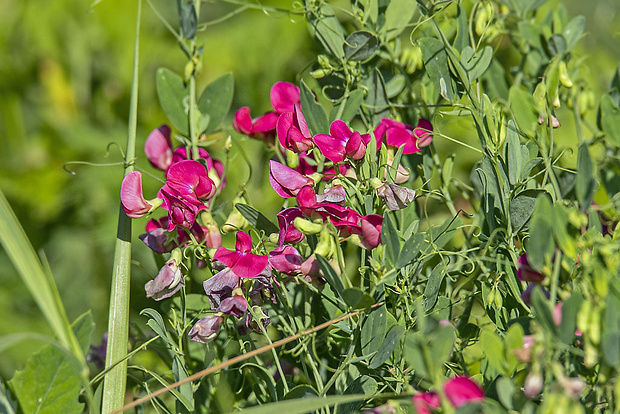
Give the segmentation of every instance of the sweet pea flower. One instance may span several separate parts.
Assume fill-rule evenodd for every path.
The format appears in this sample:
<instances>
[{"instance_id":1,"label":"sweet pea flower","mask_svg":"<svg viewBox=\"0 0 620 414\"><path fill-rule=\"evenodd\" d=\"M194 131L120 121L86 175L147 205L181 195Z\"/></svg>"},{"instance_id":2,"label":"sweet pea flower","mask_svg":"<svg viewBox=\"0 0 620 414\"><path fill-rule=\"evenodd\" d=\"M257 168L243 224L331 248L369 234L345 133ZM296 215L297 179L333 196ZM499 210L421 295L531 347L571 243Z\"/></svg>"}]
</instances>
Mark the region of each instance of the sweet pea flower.
<instances>
[{"instance_id":1,"label":"sweet pea flower","mask_svg":"<svg viewBox=\"0 0 620 414\"><path fill-rule=\"evenodd\" d=\"M222 190L225 186L226 180L224 175L225 167L223 163L219 160L210 156L210 154L203 148L199 147L198 150L199 156L199 160L203 160L207 170L207 176L212 180L219 190ZM191 159L191 149L188 157L188 152L185 147L178 147L173 152L172 164Z\"/></svg>"},{"instance_id":2,"label":"sweet pea flower","mask_svg":"<svg viewBox=\"0 0 620 414\"><path fill-rule=\"evenodd\" d=\"M412 397L412 402L418 414L431 414L431 410L435 410L439 408L441 404L440 398L438 394L434 392L427 392L425 393L417 394Z\"/></svg>"},{"instance_id":3,"label":"sweet pea flower","mask_svg":"<svg viewBox=\"0 0 620 414\"><path fill-rule=\"evenodd\" d=\"M278 245L281 246L285 243L291 243L295 244L300 242L304 239L305 235L298 230L294 225L295 218L299 217L303 217L303 214L299 208L290 207L280 211L277 215L278 222L280 229Z\"/></svg>"},{"instance_id":4,"label":"sweet pea flower","mask_svg":"<svg viewBox=\"0 0 620 414\"><path fill-rule=\"evenodd\" d=\"M215 194L216 188L213 181L208 177L208 173L206 167L198 161L192 160L183 160L172 165L168 170L166 175L167 181L164 186L173 190L179 195L185 197L194 197L200 200L208 199Z\"/></svg>"},{"instance_id":5,"label":"sweet pea flower","mask_svg":"<svg viewBox=\"0 0 620 414\"><path fill-rule=\"evenodd\" d=\"M482 401L484 400L484 390L475 382L468 377L464 376L458 376L445 382L443 386L444 392L449 401L456 409L467 404Z\"/></svg>"},{"instance_id":6,"label":"sweet pea flower","mask_svg":"<svg viewBox=\"0 0 620 414\"><path fill-rule=\"evenodd\" d=\"M237 275L242 278L253 278L257 276L264 270L268 263L268 255L257 255L251 253L252 247L252 241L250 235L240 230L237 234L236 250L232 251L222 246L214 254L213 259L221 262L230 268Z\"/></svg>"},{"instance_id":7,"label":"sweet pea flower","mask_svg":"<svg viewBox=\"0 0 620 414\"><path fill-rule=\"evenodd\" d=\"M205 344L212 341L219 335L219 331L224 320L223 314L219 313L209 315L197 321L188 334L191 340Z\"/></svg>"},{"instance_id":8,"label":"sweet pea flower","mask_svg":"<svg viewBox=\"0 0 620 414\"><path fill-rule=\"evenodd\" d=\"M367 146L371 139L370 134L360 134L351 130L342 120L335 120L330 126L330 134L318 134L313 137L314 144L318 147L321 152L326 158L335 163L342 162L347 156L355 160L362 159L366 151Z\"/></svg>"},{"instance_id":9,"label":"sweet pea flower","mask_svg":"<svg viewBox=\"0 0 620 414\"><path fill-rule=\"evenodd\" d=\"M166 185L158 192L158 197L163 200L163 208L168 211L168 231L172 231L177 225L187 229L191 228L194 225L196 217L200 211L207 208L206 205L194 197L185 197L172 190Z\"/></svg>"},{"instance_id":10,"label":"sweet pea flower","mask_svg":"<svg viewBox=\"0 0 620 414\"><path fill-rule=\"evenodd\" d=\"M404 145L403 154L410 154L420 152L420 147L417 140L421 140L423 146L429 145L432 140L432 136L430 133L433 129L432 125L428 120L420 119L416 128L398 121L391 120L383 117L374 132L377 143L377 148L379 148L384 138L388 146L399 148Z\"/></svg>"},{"instance_id":11,"label":"sweet pea flower","mask_svg":"<svg viewBox=\"0 0 620 414\"><path fill-rule=\"evenodd\" d=\"M368 250L371 250L378 246L381 242L381 233L383 217L377 214L370 214L362 217L360 221L361 235L362 236L361 241L362 246Z\"/></svg>"},{"instance_id":12,"label":"sweet pea flower","mask_svg":"<svg viewBox=\"0 0 620 414\"><path fill-rule=\"evenodd\" d=\"M281 114L288 112L293 112L295 107L300 105L300 88L291 83L279 81L272 86L270 93L270 101L276 113Z\"/></svg>"},{"instance_id":13,"label":"sweet pea flower","mask_svg":"<svg viewBox=\"0 0 620 414\"><path fill-rule=\"evenodd\" d=\"M120 196L122 207L126 214L131 218L139 218L154 210L159 204L154 200L148 201L143 197L142 182L142 177L141 173L137 171L133 171L126 175L123 180L121 185Z\"/></svg>"},{"instance_id":14,"label":"sweet pea flower","mask_svg":"<svg viewBox=\"0 0 620 414\"><path fill-rule=\"evenodd\" d=\"M163 266L155 279L148 282L145 285L146 296L155 300L158 301L172 296L184 286L184 278L180 268L180 258L181 252L177 249L173 254L171 259Z\"/></svg>"},{"instance_id":15,"label":"sweet pea flower","mask_svg":"<svg viewBox=\"0 0 620 414\"><path fill-rule=\"evenodd\" d=\"M234 290L240 287L240 278L229 268L225 268L207 280L203 282L203 287L208 298L212 309L217 309L220 305L222 301L232 296Z\"/></svg>"},{"instance_id":16,"label":"sweet pea flower","mask_svg":"<svg viewBox=\"0 0 620 414\"><path fill-rule=\"evenodd\" d=\"M173 153L171 137L171 130L169 126L164 124L150 133L145 142L144 152L152 166L160 170L165 171L172 163L173 157Z\"/></svg>"},{"instance_id":17,"label":"sweet pea flower","mask_svg":"<svg viewBox=\"0 0 620 414\"><path fill-rule=\"evenodd\" d=\"M278 162L271 160L269 163L269 180L274 191L280 196L284 198L295 197L301 188L314 185L314 181L310 178L305 176L294 170Z\"/></svg>"},{"instance_id":18,"label":"sweet pea flower","mask_svg":"<svg viewBox=\"0 0 620 414\"><path fill-rule=\"evenodd\" d=\"M300 271L303 260L298 250L292 246L288 245L284 245L273 250L269 253L269 262L273 268L285 274L292 275L299 273Z\"/></svg>"},{"instance_id":19,"label":"sweet pea flower","mask_svg":"<svg viewBox=\"0 0 620 414\"><path fill-rule=\"evenodd\" d=\"M313 147L312 137L307 124L300 107L296 105L293 111L283 113L278 119L276 129L278 138L282 147L290 150L296 153L304 152Z\"/></svg>"},{"instance_id":20,"label":"sweet pea flower","mask_svg":"<svg viewBox=\"0 0 620 414\"><path fill-rule=\"evenodd\" d=\"M388 182L385 182L376 188L377 194L381 198L383 198L388 208L393 211L402 209L408 206L415 198L415 191L409 188Z\"/></svg>"},{"instance_id":21,"label":"sweet pea flower","mask_svg":"<svg viewBox=\"0 0 620 414\"><path fill-rule=\"evenodd\" d=\"M226 314L240 318L247 312L248 308L248 302L243 296L239 295L234 295L228 298L227 298L222 301L216 311Z\"/></svg>"},{"instance_id":22,"label":"sweet pea flower","mask_svg":"<svg viewBox=\"0 0 620 414\"><path fill-rule=\"evenodd\" d=\"M233 122L233 128L238 132L253 138L262 139L270 139L274 137L276 132L276 126L279 115L273 112L269 112L256 118L252 119L250 113L250 107L241 107L235 114Z\"/></svg>"},{"instance_id":23,"label":"sweet pea flower","mask_svg":"<svg viewBox=\"0 0 620 414\"><path fill-rule=\"evenodd\" d=\"M171 235L167 230L169 223L168 217L163 217L159 219L152 219L147 222L146 229L146 233L140 235L139 238L154 252L158 254L168 253L178 246L177 242L169 237Z\"/></svg>"},{"instance_id":24,"label":"sweet pea flower","mask_svg":"<svg viewBox=\"0 0 620 414\"><path fill-rule=\"evenodd\" d=\"M517 277L521 280L526 282L537 283L541 283L545 277L540 273L534 270L529 263L529 262L525 253L519 257L518 262Z\"/></svg>"}]
</instances>

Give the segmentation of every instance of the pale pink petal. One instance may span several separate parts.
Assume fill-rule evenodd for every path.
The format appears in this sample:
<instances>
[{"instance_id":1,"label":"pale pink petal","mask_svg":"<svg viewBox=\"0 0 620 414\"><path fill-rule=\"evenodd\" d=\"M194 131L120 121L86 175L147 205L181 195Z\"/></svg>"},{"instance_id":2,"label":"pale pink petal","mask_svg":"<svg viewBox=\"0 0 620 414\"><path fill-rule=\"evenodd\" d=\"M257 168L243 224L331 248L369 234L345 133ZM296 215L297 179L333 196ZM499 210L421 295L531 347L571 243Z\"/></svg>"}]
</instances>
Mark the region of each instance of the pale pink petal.
<instances>
[{"instance_id":1,"label":"pale pink petal","mask_svg":"<svg viewBox=\"0 0 620 414\"><path fill-rule=\"evenodd\" d=\"M270 169L269 180L275 192L283 198L294 197L303 186L313 185L313 180L282 164L272 160L269 163L269 171Z\"/></svg>"},{"instance_id":2,"label":"pale pink petal","mask_svg":"<svg viewBox=\"0 0 620 414\"><path fill-rule=\"evenodd\" d=\"M292 275L299 272L303 260L299 252L293 246L285 245L274 250L269 253L269 262L273 268L287 275Z\"/></svg>"},{"instance_id":3,"label":"pale pink petal","mask_svg":"<svg viewBox=\"0 0 620 414\"><path fill-rule=\"evenodd\" d=\"M172 164L172 144L170 135L171 131L169 125L162 125L150 133L146 140L144 150L149 162L157 169L164 171Z\"/></svg>"},{"instance_id":4,"label":"pale pink petal","mask_svg":"<svg viewBox=\"0 0 620 414\"><path fill-rule=\"evenodd\" d=\"M126 175L122 181L120 194L121 202L123 209L130 218L138 218L143 216L149 212L153 206L153 205L144 199L142 188L142 180L141 173L137 171L133 171Z\"/></svg>"}]
</instances>

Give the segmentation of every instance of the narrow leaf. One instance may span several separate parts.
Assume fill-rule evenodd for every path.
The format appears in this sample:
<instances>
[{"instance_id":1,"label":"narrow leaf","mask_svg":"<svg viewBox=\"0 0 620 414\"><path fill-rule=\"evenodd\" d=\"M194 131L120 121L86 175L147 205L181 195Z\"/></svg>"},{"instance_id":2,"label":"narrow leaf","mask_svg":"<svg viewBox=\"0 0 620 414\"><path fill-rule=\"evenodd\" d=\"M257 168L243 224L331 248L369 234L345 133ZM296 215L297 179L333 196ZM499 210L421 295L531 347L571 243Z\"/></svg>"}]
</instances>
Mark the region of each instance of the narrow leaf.
<instances>
[{"instance_id":1,"label":"narrow leaf","mask_svg":"<svg viewBox=\"0 0 620 414\"><path fill-rule=\"evenodd\" d=\"M251 225L260 230L264 231L268 235L272 233L279 233L279 228L260 212L248 205L239 203L234 205L235 207Z\"/></svg>"}]
</instances>

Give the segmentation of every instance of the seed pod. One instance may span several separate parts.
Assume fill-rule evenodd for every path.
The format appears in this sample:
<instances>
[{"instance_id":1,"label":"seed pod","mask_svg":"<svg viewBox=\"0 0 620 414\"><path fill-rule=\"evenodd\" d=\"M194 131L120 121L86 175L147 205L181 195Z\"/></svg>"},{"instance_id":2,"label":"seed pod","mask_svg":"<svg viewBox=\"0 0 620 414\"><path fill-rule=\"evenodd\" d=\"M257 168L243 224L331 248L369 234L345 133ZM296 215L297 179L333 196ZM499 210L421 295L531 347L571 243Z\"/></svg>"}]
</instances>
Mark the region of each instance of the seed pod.
<instances>
[{"instance_id":1,"label":"seed pod","mask_svg":"<svg viewBox=\"0 0 620 414\"><path fill-rule=\"evenodd\" d=\"M568 88L572 88L573 87L573 83L569 76L566 64L563 60L559 64L559 77L560 83L564 86Z\"/></svg>"}]
</instances>

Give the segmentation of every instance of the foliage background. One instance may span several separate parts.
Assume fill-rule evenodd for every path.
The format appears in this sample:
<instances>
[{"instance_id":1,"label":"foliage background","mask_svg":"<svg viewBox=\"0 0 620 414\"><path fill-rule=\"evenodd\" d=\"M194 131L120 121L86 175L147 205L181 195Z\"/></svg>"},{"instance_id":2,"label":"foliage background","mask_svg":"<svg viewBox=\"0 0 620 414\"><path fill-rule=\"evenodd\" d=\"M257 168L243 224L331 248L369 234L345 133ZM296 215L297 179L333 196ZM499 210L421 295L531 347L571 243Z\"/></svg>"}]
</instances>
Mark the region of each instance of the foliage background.
<instances>
[{"instance_id":1,"label":"foliage background","mask_svg":"<svg viewBox=\"0 0 620 414\"><path fill-rule=\"evenodd\" d=\"M122 158L117 147L107 144L125 141L130 88L136 2L106 0L91 8L90 2L74 0L40 1L0 0L0 188L8 198L36 249L43 252L49 261L71 320L91 308L97 325L94 339L96 343L105 330L122 167L118 166L98 167L67 165L76 174L72 175L62 168L68 160L101 163L120 162ZM207 27L199 37L205 48L200 88L226 72L234 72L236 89L233 108L249 105L256 115L269 109L269 88L278 80L295 81L312 63L317 50L302 19L276 10L291 8L291 0L262 3L272 9L269 13L254 8ZM600 0L593 2L553 0L543 7L556 7L563 3L571 16L585 15L587 36L579 45L589 70L590 82L597 95L607 89L620 58L620 4L615 0ZM146 3L141 44L141 60L138 147L142 146L149 131L166 120L157 101L154 78L157 67L166 66L180 73L184 61L173 38ZM5 254L0 251L0 335L25 331L48 332L48 327ZM138 311L146 306L143 285L157 270L148 249L136 243L134 250L135 264L132 283L132 310ZM9 378L40 345L31 341L5 351L0 360L0 377ZM263 177L254 174L248 195L255 206L266 214L277 211L276 198ZM232 1L203 4L201 21L218 21L237 8ZM152 0L158 10L174 24L176 20L176 1ZM261 143L245 140L242 149L257 164L264 162ZM467 143L477 139L464 129L451 132ZM472 168L466 157L457 157L457 167L466 172ZM145 183L145 194L156 192L157 182L150 180ZM239 154L232 154L241 172L248 170ZM134 224L134 240L143 231L143 221ZM440 147L449 153L457 151L444 142ZM143 156L137 160L138 166L147 166ZM227 193L223 198L231 201L235 194ZM233 180L244 180L247 175L240 174Z\"/></svg>"}]
</instances>

